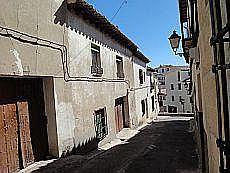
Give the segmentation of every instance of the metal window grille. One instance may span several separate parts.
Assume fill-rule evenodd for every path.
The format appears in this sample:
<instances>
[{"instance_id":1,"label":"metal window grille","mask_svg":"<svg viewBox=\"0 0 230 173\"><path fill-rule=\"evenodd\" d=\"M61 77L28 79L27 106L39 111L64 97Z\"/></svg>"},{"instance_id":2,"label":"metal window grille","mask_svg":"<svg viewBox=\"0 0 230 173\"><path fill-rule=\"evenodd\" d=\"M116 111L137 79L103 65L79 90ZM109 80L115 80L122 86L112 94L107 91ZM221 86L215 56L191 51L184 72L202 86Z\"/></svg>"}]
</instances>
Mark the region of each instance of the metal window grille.
<instances>
[{"instance_id":1,"label":"metal window grille","mask_svg":"<svg viewBox=\"0 0 230 173\"><path fill-rule=\"evenodd\" d=\"M96 138L100 141L104 139L108 133L107 119L106 108L102 108L104 109L100 109L96 111L95 112L94 118L95 128L96 134Z\"/></svg>"}]
</instances>

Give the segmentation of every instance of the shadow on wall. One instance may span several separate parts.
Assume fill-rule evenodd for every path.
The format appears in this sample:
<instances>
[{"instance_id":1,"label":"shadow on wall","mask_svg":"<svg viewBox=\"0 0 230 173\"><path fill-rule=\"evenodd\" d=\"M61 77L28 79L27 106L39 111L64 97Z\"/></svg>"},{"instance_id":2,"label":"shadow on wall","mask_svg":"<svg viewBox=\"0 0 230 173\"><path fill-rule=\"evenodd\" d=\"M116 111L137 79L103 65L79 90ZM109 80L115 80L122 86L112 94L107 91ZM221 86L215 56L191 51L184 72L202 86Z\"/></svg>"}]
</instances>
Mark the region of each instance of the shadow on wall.
<instances>
[{"instance_id":1,"label":"shadow on wall","mask_svg":"<svg viewBox=\"0 0 230 173\"><path fill-rule=\"evenodd\" d=\"M113 50L118 50L123 53L126 54L125 49L124 49L117 44L116 45L114 40L110 39L110 37L103 33L98 29L97 30L93 24L91 25L87 23L85 23L83 18L81 15L77 15L78 12L75 9L70 11L68 8L66 0L65 0L58 9L54 15L55 16L54 23L62 26L66 23L66 27L71 29L72 30L73 30L78 34L82 35L86 37L86 39L89 39L95 42L98 41L98 44L103 45L103 46ZM79 16L78 18L75 16Z\"/></svg>"},{"instance_id":2,"label":"shadow on wall","mask_svg":"<svg viewBox=\"0 0 230 173\"><path fill-rule=\"evenodd\" d=\"M153 171L157 173L167 172L170 173L175 173L179 170L182 172L191 172L198 169L198 156L196 150L196 144L193 139L194 133L189 131L189 126L190 122L186 121L172 121L170 122L159 122L153 123L141 130L138 134L127 141L124 144L115 146L110 149L97 154L93 153L88 156L77 155L59 159L33 172L36 173L48 173L52 172L62 173L66 172L99 173L117 172L121 167L125 168L124 172L129 173L144 173ZM132 159L132 162L128 161Z\"/></svg>"}]
</instances>

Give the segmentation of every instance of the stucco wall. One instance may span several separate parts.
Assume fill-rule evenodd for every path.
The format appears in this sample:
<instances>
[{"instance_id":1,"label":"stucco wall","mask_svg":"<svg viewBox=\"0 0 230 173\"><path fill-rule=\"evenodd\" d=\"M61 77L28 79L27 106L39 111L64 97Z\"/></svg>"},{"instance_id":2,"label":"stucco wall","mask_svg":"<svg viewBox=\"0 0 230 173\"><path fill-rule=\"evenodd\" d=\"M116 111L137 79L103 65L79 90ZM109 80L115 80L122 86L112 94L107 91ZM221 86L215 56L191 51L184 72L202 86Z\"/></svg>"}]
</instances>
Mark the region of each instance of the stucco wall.
<instances>
[{"instance_id":1,"label":"stucco wall","mask_svg":"<svg viewBox=\"0 0 230 173\"><path fill-rule=\"evenodd\" d=\"M134 92L135 98L135 115L133 116L137 117L135 124L138 125L140 125L146 122L146 119L147 111L146 114L142 116L142 112L141 101L147 99L148 95L148 91L149 87L148 86L147 79L146 75L147 69L146 63L136 58L135 57L133 63L134 79L134 85L132 89L133 94ZM145 73L144 78L143 84L140 84L139 75L139 71L140 69ZM150 106L148 103L148 107Z\"/></svg>"},{"instance_id":2,"label":"stucco wall","mask_svg":"<svg viewBox=\"0 0 230 173\"><path fill-rule=\"evenodd\" d=\"M104 72L102 78L117 79L116 68L116 55L122 56L124 63L124 73L126 82L93 82L92 80L84 81L77 81L65 82L62 62L61 51L45 46L32 45L28 43L23 43L12 38L0 37L0 75L14 75L39 77L48 76L53 77L56 121L58 142L57 141L59 157L65 150L71 150L74 145L77 147L83 145L95 137L95 130L93 113L100 108L106 107L109 133L107 137L98 144L101 145L115 137L115 114L114 109L115 103L115 99L127 95L129 87L134 85L134 79L132 57L132 53L127 49L116 42L90 25L70 11L66 11L66 5L61 0L37 1L32 1L24 0L19 2L10 0L1 4L0 25L4 27L9 28L37 37L49 40L66 46L68 52L67 63L70 76L75 77L92 77L90 70L92 61L90 44L95 43L100 47L102 67ZM130 91L129 96L131 118L135 118L135 96ZM24 71L30 69L27 72L23 72L24 67Z\"/></svg>"},{"instance_id":3,"label":"stucco wall","mask_svg":"<svg viewBox=\"0 0 230 173\"><path fill-rule=\"evenodd\" d=\"M182 104L179 101L179 95L185 101L184 106L184 111L187 112L192 112L192 109L190 101L190 97L187 93L187 91L185 88L183 80L188 79L189 76L188 71L185 71L179 69L166 73L165 77L167 94L165 103L165 107L166 105L168 110L168 106L173 106L177 107L178 112L181 113L183 112ZM178 81L178 70L180 73L180 81ZM180 83L181 85L181 90L178 89L178 84ZM174 90L171 90L171 84L173 84L174 88ZM172 96L174 96L174 101L172 101Z\"/></svg>"}]
</instances>

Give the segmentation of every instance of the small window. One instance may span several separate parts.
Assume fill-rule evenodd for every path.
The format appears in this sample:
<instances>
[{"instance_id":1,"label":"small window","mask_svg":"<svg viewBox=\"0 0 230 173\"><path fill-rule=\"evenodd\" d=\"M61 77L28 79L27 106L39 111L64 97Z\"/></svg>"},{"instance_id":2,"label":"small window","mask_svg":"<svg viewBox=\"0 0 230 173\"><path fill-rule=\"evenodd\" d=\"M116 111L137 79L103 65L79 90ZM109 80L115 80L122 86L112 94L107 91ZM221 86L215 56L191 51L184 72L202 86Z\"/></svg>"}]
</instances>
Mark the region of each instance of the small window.
<instances>
[{"instance_id":1,"label":"small window","mask_svg":"<svg viewBox=\"0 0 230 173\"><path fill-rule=\"evenodd\" d=\"M163 100L166 100L166 96L163 96Z\"/></svg>"},{"instance_id":2,"label":"small window","mask_svg":"<svg viewBox=\"0 0 230 173\"><path fill-rule=\"evenodd\" d=\"M117 77L120 78L124 78L123 62L123 61L122 57L117 56L116 58L117 72Z\"/></svg>"},{"instance_id":3,"label":"small window","mask_svg":"<svg viewBox=\"0 0 230 173\"><path fill-rule=\"evenodd\" d=\"M143 80L145 83L145 76L146 78L145 72L143 72Z\"/></svg>"},{"instance_id":4,"label":"small window","mask_svg":"<svg viewBox=\"0 0 230 173\"><path fill-rule=\"evenodd\" d=\"M180 75L180 71L178 71L178 81L182 80L179 78L181 78Z\"/></svg>"},{"instance_id":5,"label":"small window","mask_svg":"<svg viewBox=\"0 0 230 173\"><path fill-rule=\"evenodd\" d=\"M162 69L162 73L164 73L164 69Z\"/></svg>"},{"instance_id":6,"label":"small window","mask_svg":"<svg viewBox=\"0 0 230 173\"><path fill-rule=\"evenodd\" d=\"M144 116L146 112L145 100L142 100L141 103L142 112L142 116Z\"/></svg>"},{"instance_id":7,"label":"small window","mask_svg":"<svg viewBox=\"0 0 230 173\"><path fill-rule=\"evenodd\" d=\"M178 83L178 90L182 90L182 88L181 83Z\"/></svg>"},{"instance_id":8,"label":"small window","mask_svg":"<svg viewBox=\"0 0 230 173\"><path fill-rule=\"evenodd\" d=\"M173 95L172 97L172 101L175 101L175 99Z\"/></svg>"},{"instance_id":9,"label":"small window","mask_svg":"<svg viewBox=\"0 0 230 173\"><path fill-rule=\"evenodd\" d=\"M180 95L179 97L179 101L182 101L182 97Z\"/></svg>"},{"instance_id":10,"label":"small window","mask_svg":"<svg viewBox=\"0 0 230 173\"><path fill-rule=\"evenodd\" d=\"M94 117L94 121L96 134L96 138L101 141L101 140L105 138L108 133L107 121L106 108L102 108L104 109L100 109L96 111L95 110Z\"/></svg>"},{"instance_id":11,"label":"small window","mask_svg":"<svg viewBox=\"0 0 230 173\"><path fill-rule=\"evenodd\" d=\"M100 51L100 47L94 44L91 44L91 48L92 60L91 72L93 75L97 75L101 76L103 73L103 69L101 67Z\"/></svg>"},{"instance_id":12,"label":"small window","mask_svg":"<svg viewBox=\"0 0 230 173\"><path fill-rule=\"evenodd\" d=\"M175 85L171 84L171 90L174 90L174 86Z\"/></svg>"},{"instance_id":13,"label":"small window","mask_svg":"<svg viewBox=\"0 0 230 173\"><path fill-rule=\"evenodd\" d=\"M154 96L151 97L152 105L152 111L156 110L155 109L155 105Z\"/></svg>"},{"instance_id":14,"label":"small window","mask_svg":"<svg viewBox=\"0 0 230 173\"><path fill-rule=\"evenodd\" d=\"M143 77L143 70L139 69L139 78L140 84L143 84L144 80L143 82L144 75Z\"/></svg>"},{"instance_id":15,"label":"small window","mask_svg":"<svg viewBox=\"0 0 230 173\"><path fill-rule=\"evenodd\" d=\"M190 103L193 103L193 97L190 97Z\"/></svg>"},{"instance_id":16,"label":"small window","mask_svg":"<svg viewBox=\"0 0 230 173\"><path fill-rule=\"evenodd\" d=\"M167 71L169 71L169 68L167 68Z\"/></svg>"}]
</instances>

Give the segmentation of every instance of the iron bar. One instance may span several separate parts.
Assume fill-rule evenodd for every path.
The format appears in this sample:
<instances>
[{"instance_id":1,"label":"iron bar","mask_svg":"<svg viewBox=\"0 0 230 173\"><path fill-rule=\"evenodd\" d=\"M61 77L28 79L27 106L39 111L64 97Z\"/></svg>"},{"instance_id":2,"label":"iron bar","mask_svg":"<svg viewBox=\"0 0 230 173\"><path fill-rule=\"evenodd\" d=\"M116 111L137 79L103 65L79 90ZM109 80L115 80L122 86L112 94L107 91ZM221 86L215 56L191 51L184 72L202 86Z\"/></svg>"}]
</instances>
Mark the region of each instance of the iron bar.
<instances>
[{"instance_id":1,"label":"iron bar","mask_svg":"<svg viewBox=\"0 0 230 173\"><path fill-rule=\"evenodd\" d=\"M217 102L217 106L218 130L218 138L222 140L223 136L222 131L222 123L221 108L220 91L220 83L219 74L217 73L215 73L216 92L217 97L216 98ZM209 0L210 9L211 23L212 37L215 37L216 33L214 14L214 7L213 0ZM220 169L223 169L224 167L224 163L223 152L222 148L219 148L220 162ZM214 58L213 56L214 65L216 65L218 63L217 58L217 47L215 43L213 46L213 50Z\"/></svg>"}]
</instances>

